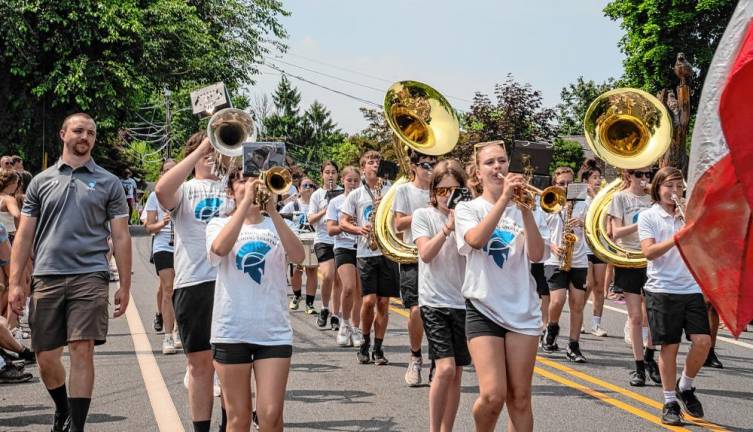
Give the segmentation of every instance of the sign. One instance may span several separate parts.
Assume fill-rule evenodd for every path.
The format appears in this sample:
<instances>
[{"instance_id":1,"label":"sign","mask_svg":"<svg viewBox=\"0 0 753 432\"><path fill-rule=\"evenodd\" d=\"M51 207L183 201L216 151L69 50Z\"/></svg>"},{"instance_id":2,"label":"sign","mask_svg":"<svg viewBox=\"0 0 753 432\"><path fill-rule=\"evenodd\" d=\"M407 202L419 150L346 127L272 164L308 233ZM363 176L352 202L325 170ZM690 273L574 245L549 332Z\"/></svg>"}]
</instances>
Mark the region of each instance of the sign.
<instances>
[{"instance_id":1,"label":"sign","mask_svg":"<svg viewBox=\"0 0 753 432\"><path fill-rule=\"evenodd\" d=\"M281 142L248 142L243 144L243 175L247 177L252 176L257 177L261 171L265 171L274 166L285 166L285 143Z\"/></svg>"},{"instance_id":2,"label":"sign","mask_svg":"<svg viewBox=\"0 0 753 432\"><path fill-rule=\"evenodd\" d=\"M198 115L210 115L217 110L231 106L230 99L224 83L220 82L195 90L190 93L193 114Z\"/></svg>"}]
</instances>

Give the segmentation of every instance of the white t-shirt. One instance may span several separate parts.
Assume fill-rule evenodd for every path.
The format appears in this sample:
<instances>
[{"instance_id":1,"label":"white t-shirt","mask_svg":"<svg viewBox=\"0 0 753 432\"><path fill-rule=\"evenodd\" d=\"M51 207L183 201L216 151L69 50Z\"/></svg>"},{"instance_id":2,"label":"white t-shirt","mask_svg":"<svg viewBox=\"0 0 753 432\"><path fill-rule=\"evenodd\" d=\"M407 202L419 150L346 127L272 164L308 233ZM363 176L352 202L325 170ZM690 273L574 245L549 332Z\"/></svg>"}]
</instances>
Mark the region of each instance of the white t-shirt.
<instances>
[{"instance_id":1,"label":"white t-shirt","mask_svg":"<svg viewBox=\"0 0 753 432\"><path fill-rule=\"evenodd\" d=\"M654 293L689 294L701 293L701 289L689 271L676 245L659 257L653 260L648 260L647 269L647 280L643 290ZM680 218L669 214L658 204L654 204L651 208L642 212L638 219L638 233L640 240L653 239L658 243L674 237L675 233L684 225Z\"/></svg>"},{"instance_id":2,"label":"white t-shirt","mask_svg":"<svg viewBox=\"0 0 753 432\"><path fill-rule=\"evenodd\" d=\"M228 255L221 257L211 252L211 245L224 226L230 221L230 217L219 217L214 219L207 225L205 250L212 265L217 267L217 275L212 316L211 335L211 343L246 343L264 345L292 345L293 335L287 307L286 255L281 241L271 219L266 218L259 224L243 225L236 241Z\"/></svg>"},{"instance_id":3,"label":"white t-shirt","mask_svg":"<svg viewBox=\"0 0 753 432\"><path fill-rule=\"evenodd\" d=\"M121 179L121 184L122 184L127 198L133 199L135 197L135 193L137 189L137 184L134 179L129 177L130 178Z\"/></svg>"},{"instance_id":4,"label":"white t-shirt","mask_svg":"<svg viewBox=\"0 0 753 432\"><path fill-rule=\"evenodd\" d=\"M588 268L588 260L587 256L588 252L584 231L582 227L575 227L573 232L577 238L573 248L571 264L571 268ZM549 221L549 240L545 243L561 246L565 221L563 220L566 213L565 208L557 214L552 214ZM587 206L584 201L576 201L571 217L578 219L585 220ZM550 253L549 258L545 261L545 265L560 266L560 257Z\"/></svg>"},{"instance_id":5,"label":"white t-shirt","mask_svg":"<svg viewBox=\"0 0 753 432\"><path fill-rule=\"evenodd\" d=\"M352 191L345 199L344 203L341 208L341 212L356 218L356 226L363 226L367 224L372 211L378 210L373 208L372 199L364 185L361 185L360 187ZM361 236L358 240L357 257L362 258L382 255L379 249L372 251L368 246L368 241L367 236ZM389 188L389 185L384 185L381 192L383 198Z\"/></svg>"},{"instance_id":6,"label":"white t-shirt","mask_svg":"<svg viewBox=\"0 0 753 432\"><path fill-rule=\"evenodd\" d=\"M430 191L427 189L421 189L414 185L413 182L398 185L394 198L392 210L407 215L412 215L418 209L430 206ZM408 244L414 244L414 238L412 234L412 230L409 226L403 233L403 241Z\"/></svg>"},{"instance_id":7,"label":"white t-shirt","mask_svg":"<svg viewBox=\"0 0 753 432\"><path fill-rule=\"evenodd\" d=\"M440 250L431 262L426 263L418 257L418 283L419 305L441 308L465 309L465 299L461 291L463 283L466 263L465 258L458 253L454 230L446 238ZM418 208L413 214L411 229L415 239L424 237L430 239L443 230L449 217L434 207Z\"/></svg>"},{"instance_id":8,"label":"white t-shirt","mask_svg":"<svg viewBox=\"0 0 753 432\"><path fill-rule=\"evenodd\" d=\"M292 219L284 219L294 232L298 232L302 230L305 225L308 225L308 221L307 217L309 208L309 204L300 200L296 200L288 203L281 209L280 214L291 214L293 215ZM298 208L296 211L296 203Z\"/></svg>"},{"instance_id":9,"label":"white t-shirt","mask_svg":"<svg viewBox=\"0 0 753 432\"><path fill-rule=\"evenodd\" d=\"M538 203L539 197L537 194L536 207L534 211L534 217L541 236L545 243L544 254L541 260L536 263L545 263L549 257L550 253L549 245L550 240L549 219L551 216L550 214L543 211Z\"/></svg>"},{"instance_id":10,"label":"white t-shirt","mask_svg":"<svg viewBox=\"0 0 753 432\"><path fill-rule=\"evenodd\" d=\"M494 206L481 196L471 201L459 203L455 211L457 244L460 254L466 256L466 269L462 291L465 298L470 299L476 308L495 323L509 330L528 335L539 336L542 325L540 306L534 279L530 272L530 263L527 254L522 214L518 208L512 205L506 208L487 244L481 249L474 249L465 242L464 237L467 231L477 226Z\"/></svg>"},{"instance_id":11,"label":"white t-shirt","mask_svg":"<svg viewBox=\"0 0 753 432\"><path fill-rule=\"evenodd\" d=\"M309 214L319 213L319 212L328 207L328 201L326 197L327 191L323 188L319 188L311 195L309 206ZM328 235L326 224L326 211L325 215L312 225L316 232L315 243L334 244L334 238ZM338 186L336 189L341 190L342 188Z\"/></svg>"},{"instance_id":12,"label":"white t-shirt","mask_svg":"<svg viewBox=\"0 0 753 432\"><path fill-rule=\"evenodd\" d=\"M327 207L327 212L325 216L326 221L335 221L338 225L341 213L341 208L345 200L345 195L342 194L332 199ZM338 249L340 248L354 250L356 249L357 240L356 236L343 231L341 233L334 237L334 249Z\"/></svg>"},{"instance_id":13,"label":"white t-shirt","mask_svg":"<svg viewBox=\"0 0 753 432\"><path fill-rule=\"evenodd\" d=\"M216 270L208 261L206 253L206 226L213 218L226 215L233 209L234 203L226 194L223 182L219 180L201 179L191 179L181 185L178 191L180 196L177 207L171 211L174 227L174 236L175 250L174 254L175 274L174 287L176 289L216 280Z\"/></svg>"},{"instance_id":14,"label":"white t-shirt","mask_svg":"<svg viewBox=\"0 0 753 432\"><path fill-rule=\"evenodd\" d=\"M174 248L170 244L171 236L172 222L168 222L159 232L154 235L153 250L154 253L159 252L173 252ZM151 192L145 204L142 221L146 222L146 212L151 211L156 211L156 220L161 221L166 213L160 205L155 192Z\"/></svg>"},{"instance_id":15,"label":"white t-shirt","mask_svg":"<svg viewBox=\"0 0 753 432\"><path fill-rule=\"evenodd\" d=\"M647 194L639 196L634 194L628 190L623 190L614 194L608 210L608 215L622 220L624 226L632 225L637 223L639 214L644 210L648 209L652 204L651 196ZM640 243L638 233L634 232L629 235L617 239L617 243L624 248L636 250L640 249Z\"/></svg>"}]
</instances>

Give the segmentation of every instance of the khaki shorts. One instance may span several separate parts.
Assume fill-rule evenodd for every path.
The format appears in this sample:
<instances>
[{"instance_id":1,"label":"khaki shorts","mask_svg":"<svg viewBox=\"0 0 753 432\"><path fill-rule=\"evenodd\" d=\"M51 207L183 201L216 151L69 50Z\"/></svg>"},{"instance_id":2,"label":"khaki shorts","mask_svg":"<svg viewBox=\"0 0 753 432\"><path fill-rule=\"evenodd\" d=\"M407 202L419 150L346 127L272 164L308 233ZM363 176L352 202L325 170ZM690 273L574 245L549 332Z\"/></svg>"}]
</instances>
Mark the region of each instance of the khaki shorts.
<instances>
[{"instance_id":1,"label":"khaki shorts","mask_svg":"<svg viewBox=\"0 0 753 432\"><path fill-rule=\"evenodd\" d=\"M32 336L32 348L35 352L52 350L67 345L70 341L94 340L96 346L105 343L108 327L108 305L109 275L107 271L74 275L52 276L40 276L32 278L32 290L29 320Z\"/></svg>"}]
</instances>

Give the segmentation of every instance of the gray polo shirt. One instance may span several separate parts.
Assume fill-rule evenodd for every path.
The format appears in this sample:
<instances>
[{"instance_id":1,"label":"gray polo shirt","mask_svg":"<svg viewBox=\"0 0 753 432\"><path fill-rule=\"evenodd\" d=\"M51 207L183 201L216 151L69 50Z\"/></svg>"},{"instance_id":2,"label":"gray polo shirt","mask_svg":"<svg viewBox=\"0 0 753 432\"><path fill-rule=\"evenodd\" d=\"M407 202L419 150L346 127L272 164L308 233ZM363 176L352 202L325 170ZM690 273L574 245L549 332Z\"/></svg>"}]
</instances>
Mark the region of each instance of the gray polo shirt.
<instances>
[{"instance_id":1,"label":"gray polo shirt","mask_svg":"<svg viewBox=\"0 0 753 432\"><path fill-rule=\"evenodd\" d=\"M37 219L33 248L34 263L33 276L87 273L110 270L106 255L109 249L107 239L110 234L108 223L113 218L128 217L128 208L123 188L118 178L98 165L91 158L84 166L74 169L61 160L32 179L26 193L22 214Z\"/></svg>"}]
</instances>

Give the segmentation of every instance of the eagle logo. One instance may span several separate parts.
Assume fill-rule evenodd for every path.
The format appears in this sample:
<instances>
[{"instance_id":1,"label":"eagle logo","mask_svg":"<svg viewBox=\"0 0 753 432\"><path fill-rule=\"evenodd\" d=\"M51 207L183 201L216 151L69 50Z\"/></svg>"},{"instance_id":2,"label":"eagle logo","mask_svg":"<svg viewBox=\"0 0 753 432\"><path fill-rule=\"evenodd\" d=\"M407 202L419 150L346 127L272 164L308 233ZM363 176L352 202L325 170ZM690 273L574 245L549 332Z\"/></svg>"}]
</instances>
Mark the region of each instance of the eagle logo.
<instances>
[{"instance_id":1,"label":"eagle logo","mask_svg":"<svg viewBox=\"0 0 753 432\"><path fill-rule=\"evenodd\" d=\"M509 256L510 245L514 239L514 233L496 228L495 229L490 239L483 248L483 251L487 253L494 261L499 268L503 268L504 264Z\"/></svg>"},{"instance_id":2,"label":"eagle logo","mask_svg":"<svg viewBox=\"0 0 753 432\"><path fill-rule=\"evenodd\" d=\"M246 243L241 247L236 255L236 268L249 275L259 285L264 274L265 264L265 255L271 250L271 246L264 242L258 241L252 241Z\"/></svg>"},{"instance_id":3,"label":"eagle logo","mask_svg":"<svg viewBox=\"0 0 753 432\"><path fill-rule=\"evenodd\" d=\"M207 222L213 218L218 216L221 207L223 203L222 199L216 197L204 199L197 204L195 208L195 218L202 222Z\"/></svg>"}]
</instances>

